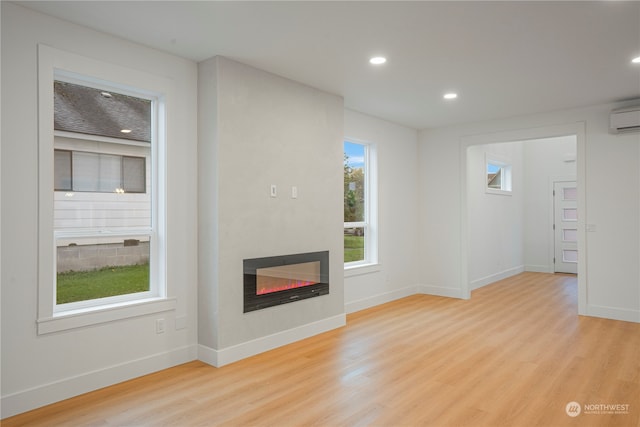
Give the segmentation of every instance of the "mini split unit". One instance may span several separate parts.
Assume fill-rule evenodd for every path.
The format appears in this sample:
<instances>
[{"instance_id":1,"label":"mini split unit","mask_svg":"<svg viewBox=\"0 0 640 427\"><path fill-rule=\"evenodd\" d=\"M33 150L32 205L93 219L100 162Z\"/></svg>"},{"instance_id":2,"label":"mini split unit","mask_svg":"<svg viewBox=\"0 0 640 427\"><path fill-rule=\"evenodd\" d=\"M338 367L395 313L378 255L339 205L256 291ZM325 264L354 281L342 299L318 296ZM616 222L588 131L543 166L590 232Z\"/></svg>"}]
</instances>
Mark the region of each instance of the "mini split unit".
<instances>
[{"instance_id":1,"label":"mini split unit","mask_svg":"<svg viewBox=\"0 0 640 427\"><path fill-rule=\"evenodd\" d=\"M610 115L610 132L615 134L622 133L640 132L640 105L638 106L630 107L613 110Z\"/></svg>"}]
</instances>

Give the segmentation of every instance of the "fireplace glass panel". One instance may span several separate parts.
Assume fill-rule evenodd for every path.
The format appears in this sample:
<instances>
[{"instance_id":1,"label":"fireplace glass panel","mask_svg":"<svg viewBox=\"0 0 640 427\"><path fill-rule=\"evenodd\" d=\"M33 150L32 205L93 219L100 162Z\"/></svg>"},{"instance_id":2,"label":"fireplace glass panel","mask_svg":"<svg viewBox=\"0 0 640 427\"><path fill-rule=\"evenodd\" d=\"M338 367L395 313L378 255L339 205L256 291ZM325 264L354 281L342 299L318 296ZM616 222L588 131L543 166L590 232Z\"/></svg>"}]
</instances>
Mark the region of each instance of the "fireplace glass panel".
<instances>
[{"instance_id":1,"label":"fireplace glass panel","mask_svg":"<svg viewBox=\"0 0 640 427\"><path fill-rule=\"evenodd\" d=\"M308 286L315 284L320 282L320 260L314 262L310 262L295 264L256 269L257 294L260 295Z\"/></svg>"}]
</instances>

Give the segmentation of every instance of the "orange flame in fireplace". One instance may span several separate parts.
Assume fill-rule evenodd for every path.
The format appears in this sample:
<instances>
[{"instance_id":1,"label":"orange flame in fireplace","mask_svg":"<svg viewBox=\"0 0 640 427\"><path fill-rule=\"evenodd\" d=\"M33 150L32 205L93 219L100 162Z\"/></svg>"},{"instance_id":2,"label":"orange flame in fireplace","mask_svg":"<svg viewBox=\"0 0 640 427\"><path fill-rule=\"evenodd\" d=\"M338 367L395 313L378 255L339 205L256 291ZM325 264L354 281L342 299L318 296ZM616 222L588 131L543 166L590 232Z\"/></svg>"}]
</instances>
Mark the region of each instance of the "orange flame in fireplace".
<instances>
[{"instance_id":1,"label":"orange flame in fireplace","mask_svg":"<svg viewBox=\"0 0 640 427\"><path fill-rule=\"evenodd\" d=\"M268 278L272 280L265 280L272 283L266 284L264 280L257 290L257 295L261 295L276 292L293 289L299 288L312 285L318 283L318 282L299 280L286 279L272 278Z\"/></svg>"}]
</instances>

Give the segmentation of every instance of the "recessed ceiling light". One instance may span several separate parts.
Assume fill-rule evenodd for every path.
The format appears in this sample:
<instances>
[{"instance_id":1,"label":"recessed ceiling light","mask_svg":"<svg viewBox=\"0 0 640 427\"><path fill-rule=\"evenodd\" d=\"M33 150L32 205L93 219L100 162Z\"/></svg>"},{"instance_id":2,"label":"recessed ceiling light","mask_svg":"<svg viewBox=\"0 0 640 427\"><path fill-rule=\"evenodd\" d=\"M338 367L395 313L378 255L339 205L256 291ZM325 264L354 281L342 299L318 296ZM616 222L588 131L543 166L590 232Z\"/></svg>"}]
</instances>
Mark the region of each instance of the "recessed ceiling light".
<instances>
[{"instance_id":1,"label":"recessed ceiling light","mask_svg":"<svg viewBox=\"0 0 640 427\"><path fill-rule=\"evenodd\" d=\"M132 130L130 129L123 129L119 132L127 134L132 132Z\"/></svg>"},{"instance_id":2,"label":"recessed ceiling light","mask_svg":"<svg viewBox=\"0 0 640 427\"><path fill-rule=\"evenodd\" d=\"M386 63L387 59L384 57L372 57L369 61L371 64L376 65L380 65Z\"/></svg>"},{"instance_id":3,"label":"recessed ceiling light","mask_svg":"<svg viewBox=\"0 0 640 427\"><path fill-rule=\"evenodd\" d=\"M640 55L639 57L634 58L630 61L635 64L640 64Z\"/></svg>"},{"instance_id":4,"label":"recessed ceiling light","mask_svg":"<svg viewBox=\"0 0 640 427\"><path fill-rule=\"evenodd\" d=\"M445 99L456 99L458 95L455 93L447 93L442 97Z\"/></svg>"}]
</instances>

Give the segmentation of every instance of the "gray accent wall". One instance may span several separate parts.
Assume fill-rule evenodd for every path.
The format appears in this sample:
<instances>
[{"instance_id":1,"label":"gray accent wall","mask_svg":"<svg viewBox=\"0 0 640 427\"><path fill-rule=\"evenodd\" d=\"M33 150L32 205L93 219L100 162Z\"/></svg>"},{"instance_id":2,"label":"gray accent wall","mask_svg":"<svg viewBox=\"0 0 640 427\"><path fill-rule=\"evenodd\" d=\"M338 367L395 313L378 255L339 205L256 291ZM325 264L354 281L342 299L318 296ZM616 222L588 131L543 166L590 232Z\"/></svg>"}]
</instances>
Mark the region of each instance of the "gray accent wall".
<instances>
[{"instance_id":1,"label":"gray accent wall","mask_svg":"<svg viewBox=\"0 0 640 427\"><path fill-rule=\"evenodd\" d=\"M199 286L198 341L201 346L219 350L344 314L342 187L344 106L341 98L222 57L215 57L199 64ZM330 294L294 303L243 314L243 259L311 252L330 250ZM276 185L277 197L270 197L271 185ZM298 198L291 198L293 186L297 187Z\"/></svg>"}]
</instances>

